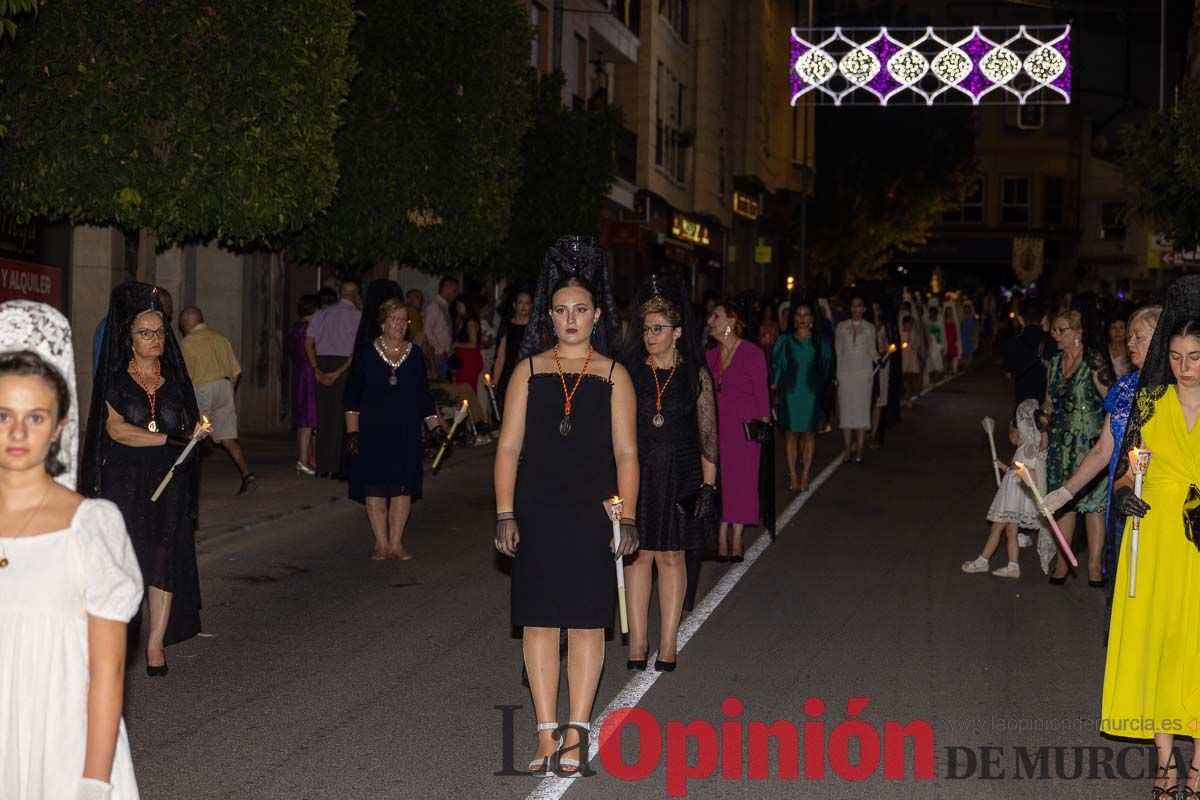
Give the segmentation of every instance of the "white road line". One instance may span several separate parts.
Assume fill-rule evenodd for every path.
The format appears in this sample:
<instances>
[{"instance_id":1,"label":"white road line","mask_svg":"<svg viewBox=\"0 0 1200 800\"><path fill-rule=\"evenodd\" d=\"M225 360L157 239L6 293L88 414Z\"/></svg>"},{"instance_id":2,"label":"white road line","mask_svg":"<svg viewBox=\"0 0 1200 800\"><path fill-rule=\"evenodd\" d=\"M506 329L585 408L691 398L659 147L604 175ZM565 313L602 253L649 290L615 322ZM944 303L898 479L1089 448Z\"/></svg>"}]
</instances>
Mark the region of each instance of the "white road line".
<instances>
[{"instance_id":1,"label":"white road line","mask_svg":"<svg viewBox=\"0 0 1200 800\"><path fill-rule=\"evenodd\" d=\"M770 535L760 534L744 555L744 561L733 565L682 622L678 636L677 651L682 651L689 640L707 620L759 557L772 544ZM601 743L600 733L604 720L616 710L637 705L662 674L651 669L636 674L592 722L591 729L594 735L590 740L589 763L596 763ZM782 535L784 529L820 487L842 464L840 453L811 483L809 491L797 496L776 519L777 535ZM540 785L528 795L526 800L558 800L580 778L564 778L552 776L538 779ZM657 656L656 652L647 659L652 663Z\"/></svg>"}]
</instances>

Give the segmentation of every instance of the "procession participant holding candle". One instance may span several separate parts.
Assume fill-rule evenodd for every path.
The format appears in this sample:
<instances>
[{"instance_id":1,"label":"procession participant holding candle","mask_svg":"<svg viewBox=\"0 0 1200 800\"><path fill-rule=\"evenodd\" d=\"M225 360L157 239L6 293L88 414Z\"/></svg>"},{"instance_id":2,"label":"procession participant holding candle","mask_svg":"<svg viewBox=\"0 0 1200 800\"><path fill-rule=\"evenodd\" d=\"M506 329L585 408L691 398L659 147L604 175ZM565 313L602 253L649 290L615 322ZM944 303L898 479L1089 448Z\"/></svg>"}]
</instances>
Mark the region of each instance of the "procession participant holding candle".
<instances>
[{"instance_id":1,"label":"procession participant holding candle","mask_svg":"<svg viewBox=\"0 0 1200 800\"><path fill-rule=\"evenodd\" d=\"M518 290L513 301L511 313L503 322L500 328L493 373L496 377L497 398L502 412L504 399L511 376L519 360L524 335L526 330L533 304L531 291Z\"/></svg>"},{"instance_id":2,"label":"procession participant holding candle","mask_svg":"<svg viewBox=\"0 0 1200 800\"><path fill-rule=\"evenodd\" d=\"M604 629L612 624L616 597L614 556L632 554L637 547L638 468L635 394L628 372L608 355L619 334L619 320L612 300L604 252L591 237L564 236L547 253L521 357L510 382L495 464L497 525L495 547L512 558L512 625L523 628L525 662L537 721L538 745L529 770L546 775L556 764L560 773L577 774L586 756L590 718L603 661ZM560 726L556 715L559 681L559 629L568 628L569 720ZM615 494L625 501L617 548L603 501ZM561 751L555 744L561 729Z\"/></svg>"},{"instance_id":3,"label":"procession participant holding candle","mask_svg":"<svg viewBox=\"0 0 1200 800\"><path fill-rule=\"evenodd\" d=\"M698 344L685 285L680 279L653 275L635 300L636 314L627 333L623 363L631 377L637 400L637 431L640 484L638 494L639 551L626 559L625 571L629 604L629 669L645 669L648 650L648 620L653 568L657 566L660 621L660 641L655 670L673 671L676 661L676 640L686 590L693 587L698 573L688 576L684 553L695 554L689 562L699 566L699 550L709 545L715 524L718 439L713 383Z\"/></svg>"},{"instance_id":4,"label":"procession participant holding candle","mask_svg":"<svg viewBox=\"0 0 1200 800\"><path fill-rule=\"evenodd\" d=\"M0 517L7 523L0 542L0 647L4 654L0 706L0 796L8 800L131 800L138 795L128 740L121 716L127 622L136 612L142 596L142 579L119 510L106 500L86 500L75 492L78 426L71 331L64 316L48 306L28 301L14 301L0 305Z\"/></svg>"},{"instance_id":5,"label":"procession participant holding candle","mask_svg":"<svg viewBox=\"0 0 1200 800\"><path fill-rule=\"evenodd\" d=\"M991 573L999 577L1020 578L1018 535L1019 529L1045 528L1033 494L1023 482L1019 472L998 460L994 462L996 468L1005 473L986 516L991 528L983 549L978 557L962 564L961 570L966 573L981 573L990 570L989 560L998 547L1001 535L1006 537L1008 564ZM1009 441L1015 446L1014 461L1024 464L1041 490L1045 488L1045 464L1047 436L1037 428L1036 419L1038 402L1030 398L1019 405L1013 422L1010 426ZM1047 529L1045 530L1048 551L1039 539L1039 548L1043 571L1046 571L1056 549Z\"/></svg>"},{"instance_id":6,"label":"procession participant holding candle","mask_svg":"<svg viewBox=\"0 0 1200 800\"><path fill-rule=\"evenodd\" d=\"M1172 789L1182 774L1172 757L1175 734L1194 735L1200 710L1200 677L1195 658L1200 627L1200 533L1196 499L1200 476L1195 456L1200 443L1200 276L1188 276L1169 286L1162 315L1145 359L1121 449L1125 456L1118 464L1113 499L1116 512L1140 518L1140 550L1137 563L1136 596L1128 597L1131 563L1128 545L1123 546L1116 571L1101 712L1101 731L1117 736L1154 740L1158 755L1155 788ZM1128 455L1136 446L1153 453L1140 499L1135 496ZM1200 752L1193 753L1186 794L1200 789Z\"/></svg>"},{"instance_id":7,"label":"procession participant holding candle","mask_svg":"<svg viewBox=\"0 0 1200 800\"><path fill-rule=\"evenodd\" d=\"M374 324L367 333L379 332L355 354L345 397L346 444L349 457L349 497L364 501L375 540L371 560L414 558L403 546L402 540L413 502L422 496L424 429L441 431L439 418L426 379L426 364L420 349L406 339L409 312L401 293L397 291L374 308L369 306L363 311Z\"/></svg>"},{"instance_id":8,"label":"procession participant holding candle","mask_svg":"<svg viewBox=\"0 0 1200 800\"><path fill-rule=\"evenodd\" d=\"M200 632L200 590L194 540L197 481L195 471L197 456L194 452L175 469L176 475L155 502L150 498L193 436L205 436L192 386L179 345L164 320L156 290L150 285L129 281L113 289L99 367L95 377L82 466L82 494L113 501L121 511L147 588L146 596L150 617L146 654L148 675L159 676L167 674L165 647L185 640Z\"/></svg>"},{"instance_id":9,"label":"procession participant holding candle","mask_svg":"<svg viewBox=\"0 0 1200 800\"><path fill-rule=\"evenodd\" d=\"M753 420L769 420L770 404L765 359L756 345L742 337L744 330L744 314L727 300L716 305L708 319L708 331L718 345L707 350L707 363L715 382L718 413L721 509L716 561L742 562L744 556L743 535L745 525L761 525L762 513L759 494L760 452L763 444L748 440L745 422ZM733 528L731 543L726 544L729 526Z\"/></svg>"},{"instance_id":10,"label":"procession participant holding candle","mask_svg":"<svg viewBox=\"0 0 1200 800\"><path fill-rule=\"evenodd\" d=\"M1051 331L1060 351L1052 358L1047 378L1047 392L1042 409L1049 414L1049 444L1047 460L1047 485L1061 486L1078 467L1101 435L1104 416L1104 400L1115 379L1103 354L1085 347L1082 317L1078 311L1069 311L1052 319ZM1107 487L1104 481L1094 480L1063 509L1067 512L1058 518L1058 523L1069 544L1075 529L1076 513L1084 514L1088 546L1088 586L1103 587L1102 560ZM1050 581L1054 584L1064 584L1068 565L1060 556Z\"/></svg>"},{"instance_id":11,"label":"procession participant holding candle","mask_svg":"<svg viewBox=\"0 0 1200 800\"><path fill-rule=\"evenodd\" d=\"M838 412L844 447L843 463L848 463L853 458L856 463L862 464L866 434L871 424L872 393L874 364L880 355L877 349L875 326L865 319L866 305L861 297L855 295L850 302L850 318L839 323L836 329L834 341L837 356Z\"/></svg>"},{"instance_id":12,"label":"procession participant holding candle","mask_svg":"<svg viewBox=\"0 0 1200 800\"><path fill-rule=\"evenodd\" d=\"M924 350L925 338L915 318L910 312L902 311L900 318L900 334L902 346L901 363L904 385L904 404L910 407L915 399L920 395L922 388L922 376L924 368Z\"/></svg>"},{"instance_id":13,"label":"procession participant holding candle","mask_svg":"<svg viewBox=\"0 0 1200 800\"><path fill-rule=\"evenodd\" d=\"M900 396L896 393L903 387L898 375L901 344L896 318L889 302L873 301L872 306L872 318L876 333L876 347L879 358L874 367L872 394L873 398L869 439L869 446L873 449L880 447L887 427L884 412ZM896 401L896 414L900 405Z\"/></svg>"},{"instance_id":14,"label":"procession participant holding candle","mask_svg":"<svg viewBox=\"0 0 1200 800\"><path fill-rule=\"evenodd\" d=\"M1162 310L1162 306L1154 305L1140 308L1130 317L1127 325L1128 353L1134 369L1118 378L1106 397L1104 406L1107 416L1100 437L1072 475L1046 496L1046 505L1053 513L1069 503L1072 498L1107 467L1109 494L1111 499L1111 486L1118 463L1129 454L1120 451L1119 444L1123 439L1143 363ZM1114 513L1110 503L1106 503L1106 535L1103 573L1106 578L1114 574L1121 545L1124 521L1119 513Z\"/></svg>"},{"instance_id":15,"label":"procession participant holding candle","mask_svg":"<svg viewBox=\"0 0 1200 800\"><path fill-rule=\"evenodd\" d=\"M778 395L780 425L784 432L790 491L808 491L816 437L822 426L821 400L833 373L832 345L814 326L815 317L812 301L800 300L792 306L791 331L777 340L772 354L771 373L771 387ZM798 455L801 462L801 469L797 475Z\"/></svg>"}]
</instances>

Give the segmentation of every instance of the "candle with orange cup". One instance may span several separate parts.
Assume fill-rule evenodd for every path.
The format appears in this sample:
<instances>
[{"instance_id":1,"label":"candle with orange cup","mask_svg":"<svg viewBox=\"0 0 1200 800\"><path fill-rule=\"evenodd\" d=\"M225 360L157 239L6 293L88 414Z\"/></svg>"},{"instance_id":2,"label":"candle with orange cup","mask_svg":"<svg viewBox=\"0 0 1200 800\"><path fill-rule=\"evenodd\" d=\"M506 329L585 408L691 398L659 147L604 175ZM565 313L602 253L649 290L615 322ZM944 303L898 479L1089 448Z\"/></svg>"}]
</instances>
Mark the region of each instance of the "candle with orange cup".
<instances>
[{"instance_id":1,"label":"candle with orange cup","mask_svg":"<svg viewBox=\"0 0 1200 800\"><path fill-rule=\"evenodd\" d=\"M449 432L439 449L432 464L432 471L436 475L442 458L447 448L455 433L457 428L467 415L469 407L468 401L464 398L457 412L456 412Z\"/></svg>"},{"instance_id":2,"label":"candle with orange cup","mask_svg":"<svg viewBox=\"0 0 1200 800\"><path fill-rule=\"evenodd\" d=\"M1151 458L1151 451L1135 447L1129 453L1130 468L1134 476L1134 494L1138 499L1142 499L1143 480ZM1140 517L1133 516L1130 535L1130 562L1128 586L1128 597L1135 597L1138 556L1138 549L1140 534Z\"/></svg>"},{"instance_id":3,"label":"candle with orange cup","mask_svg":"<svg viewBox=\"0 0 1200 800\"><path fill-rule=\"evenodd\" d=\"M621 537L620 530L620 521L623 510L624 501L619 496L615 495L602 503L612 523L614 554L619 550ZM623 555L615 557L621 631L623 633L628 633L628 621L623 563Z\"/></svg>"}]
</instances>

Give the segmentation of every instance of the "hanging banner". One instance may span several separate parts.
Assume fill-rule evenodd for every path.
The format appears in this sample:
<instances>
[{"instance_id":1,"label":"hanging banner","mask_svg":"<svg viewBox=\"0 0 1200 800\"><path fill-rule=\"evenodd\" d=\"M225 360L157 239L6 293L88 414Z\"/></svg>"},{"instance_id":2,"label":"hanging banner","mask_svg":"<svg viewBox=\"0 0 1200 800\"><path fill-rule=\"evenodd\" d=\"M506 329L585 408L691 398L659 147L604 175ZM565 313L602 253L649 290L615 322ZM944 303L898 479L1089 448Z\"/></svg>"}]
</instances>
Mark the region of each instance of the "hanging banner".
<instances>
[{"instance_id":1,"label":"hanging banner","mask_svg":"<svg viewBox=\"0 0 1200 800\"><path fill-rule=\"evenodd\" d=\"M1044 239L1036 237L1014 237L1012 248L1012 268L1022 286L1028 286L1037 280L1042 274L1044 263Z\"/></svg>"},{"instance_id":2,"label":"hanging banner","mask_svg":"<svg viewBox=\"0 0 1200 800\"><path fill-rule=\"evenodd\" d=\"M0 258L0 302L18 299L25 299L45 303L63 312L63 296L62 273L59 268L46 265Z\"/></svg>"}]
</instances>

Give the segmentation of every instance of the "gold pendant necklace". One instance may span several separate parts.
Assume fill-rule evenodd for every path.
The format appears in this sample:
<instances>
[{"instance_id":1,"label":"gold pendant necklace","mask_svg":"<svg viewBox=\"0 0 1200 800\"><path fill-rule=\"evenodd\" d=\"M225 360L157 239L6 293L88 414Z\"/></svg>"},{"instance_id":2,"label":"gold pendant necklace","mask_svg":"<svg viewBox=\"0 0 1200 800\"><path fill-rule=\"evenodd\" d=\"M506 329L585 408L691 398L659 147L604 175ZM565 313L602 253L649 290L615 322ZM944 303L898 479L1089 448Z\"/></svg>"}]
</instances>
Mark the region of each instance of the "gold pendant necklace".
<instances>
[{"instance_id":1,"label":"gold pendant necklace","mask_svg":"<svg viewBox=\"0 0 1200 800\"><path fill-rule=\"evenodd\" d=\"M20 538L33 519L42 508L48 495L49 490L54 482L50 480L38 504L19 530L16 536L10 538ZM6 547L2 541L0 541L0 569L6 568L10 563L7 556Z\"/></svg>"}]
</instances>

